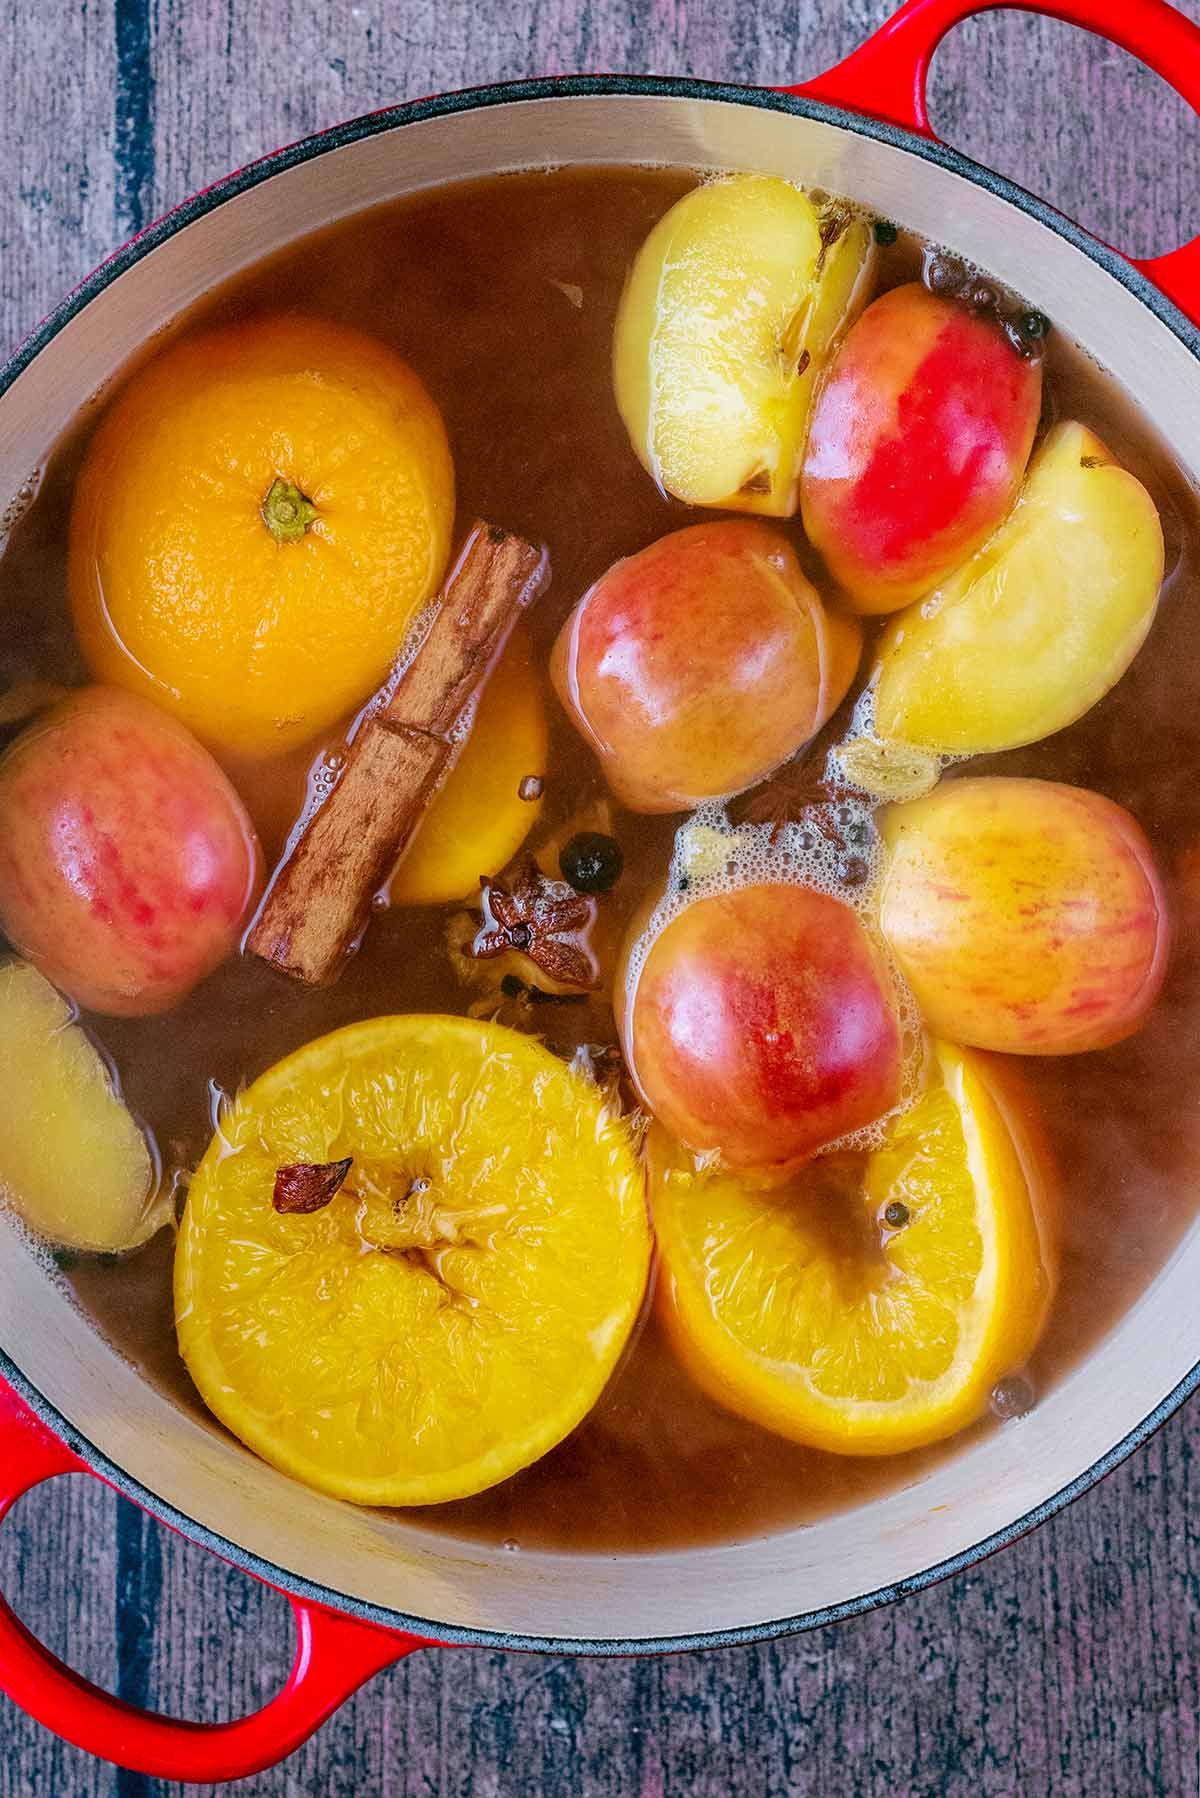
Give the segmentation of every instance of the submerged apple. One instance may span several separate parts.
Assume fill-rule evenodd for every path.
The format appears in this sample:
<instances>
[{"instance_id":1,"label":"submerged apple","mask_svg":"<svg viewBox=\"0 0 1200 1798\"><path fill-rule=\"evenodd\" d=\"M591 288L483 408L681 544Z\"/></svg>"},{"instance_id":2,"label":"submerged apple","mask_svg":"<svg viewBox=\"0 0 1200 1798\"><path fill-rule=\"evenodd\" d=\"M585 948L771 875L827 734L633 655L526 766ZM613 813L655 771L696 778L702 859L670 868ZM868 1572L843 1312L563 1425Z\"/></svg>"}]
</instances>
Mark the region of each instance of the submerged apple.
<instances>
[{"instance_id":1,"label":"submerged apple","mask_svg":"<svg viewBox=\"0 0 1200 1798\"><path fill-rule=\"evenodd\" d=\"M89 1009L117 1015L148 1014L170 1008L234 949L261 872L258 842L241 801L217 763L185 727L144 699L117 689L94 687L78 692L28 728L0 759L0 925L13 943L49 980Z\"/></svg>"},{"instance_id":2,"label":"submerged apple","mask_svg":"<svg viewBox=\"0 0 1200 1798\"><path fill-rule=\"evenodd\" d=\"M794 1167L834 1140L873 1122L899 1102L902 1074L902 1035L893 988L883 960L853 909L831 896L791 883L761 883L693 901L660 931L624 998L623 1032L627 1062L646 1105L676 1138L697 1152L717 1151L730 1168L778 1170Z\"/></svg>"},{"instance_id":3,"label":"submerged apple","mask_svg":"<svg viewBox=\"0 0 1200 1798\"><path fill-rule=\"evenodd\" d=\"M803 573L793 549L777 528L741 518L696 526L669 535L613 566L584 596L561 631L552 659L552 677L565 708L597 753L611 789L629 808L647 813L690 809L707 799L728 796L760 781L812 736L841 701L857 668L862 641L857 621L826 609Z\"/></svg>"}]
</instances>

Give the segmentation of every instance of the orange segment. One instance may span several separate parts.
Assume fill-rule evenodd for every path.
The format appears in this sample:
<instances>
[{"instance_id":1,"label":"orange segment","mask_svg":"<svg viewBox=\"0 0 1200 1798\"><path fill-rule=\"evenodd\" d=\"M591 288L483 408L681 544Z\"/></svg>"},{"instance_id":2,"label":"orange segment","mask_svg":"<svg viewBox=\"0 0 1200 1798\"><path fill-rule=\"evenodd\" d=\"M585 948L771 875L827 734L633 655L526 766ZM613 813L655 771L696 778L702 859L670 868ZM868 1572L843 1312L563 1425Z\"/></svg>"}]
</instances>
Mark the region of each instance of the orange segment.
<instances>
[{"instance_id":1,"label":"orange segment","mask_svg":"<svg viewBox=\"0 0 1200 1798\"><path fill-rule=\"evenodd\" d=\"M784 1186L765 1187L722 1171L697 1171L656 1134L652 1141L652 1203L668 1322L685 1362L698 1382L729 1408L786 1437L827 1451L861 1455L901 1452L944 1438L981 1415L995 1381L1027 1359L1042 1328L1054 1285L1042 1189L1045 1177L985 1059L944 1044L934 1047L935 1078L917 1103L888 1127L884 1144L864 1157L833 1155L812 1161ZM888 1206L904 1207L898 1228L883 1222Z\"/></svg>"},{"instance_id":2,"label":"orange segment","mask_svg":"<svg viewBox=\"0 0 1200 1798\"><path fill-rule=\"evenodd\" d=\"M528 633L518 628L480 695L469 737L451 773L435 797L410 848L391 879L389 894L392 904L438 904L464 899L476 891L481 875L498 873L515 855L541 811L541 798L522 799L519 792L524 778L545 776L549 729Z\"/></svg>"},{"instance_id":3,"label":"orange segment","mask_svg":"<svg viewBox=\"0 0 1200 1798\"><path fill-rule=\"evenodd\" d=\"M580 1422L599 1395L638 1317L650 1260L643 1173L626 1128L595 1089L537 1042L500 1026L444 1016L396 1016L359 1023L308 1044L261 1077L231 1108L191 1184L174 1269L179 1350L203 1398L236 1435L273 1464L329 1494L364 1504L419 1505L470 1495L498 1482L548 1451ZM346 1183L325 1209L306 1215L278 1215L271 1204L275 1170L298 1161L329 1162L353 1157Z\"/></svg>"},{"instance_id":4,"label":"orange segment","mask_svg":"<svg viewBox=\"0 0 1200 1798\"><path fill-rule=\"evenodd\" d=\"M322 320L284 317L216 330L182 341L137 373L101 422L79 478L71 526L70 581L76 626L85 655L96 677L137 690L176 713L210 744L248 754L270 754L311 738L343 717L382 680L418 607L435 592L447 558L453 518L453 470L440 414L414 372L382 343Z\"/></svg>"}]
</instances>

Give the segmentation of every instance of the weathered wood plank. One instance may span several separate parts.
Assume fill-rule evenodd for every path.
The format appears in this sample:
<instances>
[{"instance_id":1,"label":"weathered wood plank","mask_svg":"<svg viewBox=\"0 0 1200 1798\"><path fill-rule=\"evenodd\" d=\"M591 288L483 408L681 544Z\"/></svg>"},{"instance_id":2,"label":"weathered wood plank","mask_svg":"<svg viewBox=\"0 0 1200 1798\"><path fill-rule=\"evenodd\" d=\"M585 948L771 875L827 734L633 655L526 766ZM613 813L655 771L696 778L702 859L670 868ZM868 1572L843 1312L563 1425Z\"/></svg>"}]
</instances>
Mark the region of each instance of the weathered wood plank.
<instances>
[{"instance_id":1,"label":"weathered wood plank","mask_svg":"<svg viewBox=\"0 0 1200 1798\"><path fill-rule=\"evenodd\" d=\"M50 1648L90 1678L112 1683L117 1629L116 1551L115 1542L117 1501L111 1493L83 1475L57 1480L17 1505L0 1532L0 1591ZM4 1798L22 1798L39 1791L60 1793L110 1792L111 1784L95 1783L95 1771L74 1750L32 1725L5 1699L0 1699L0 1788ZM85 1784L76 1783L80 1767Z\"/></svg>"},{"instance_id":2,"label":"weathered wood plank","mask_svg":"<svg viewBox=\"0 0 1200 1798\"><path fill-rule=\"evenodd\" d=\"M760 1649L608 1664L481 1653L419 1655L360 1694L291 1764L237 1788L258 1798L319 1794L342 1798L601 1798L620 1791L644 1798L1043 1798L1136 1798L1197 1793L1200 1561L1193 1472L1200 1417L1193 1405L1100 1489L1048 1527L973 1573L865 1620ZM882 0L761 0L751 9L719 0L514 0L498 9L488 0L335 0L320 9L280 0L268 12L246 0L86 0L80 7L10 8L0 46L7 104L0 122L0 343L12 343L114 242L186 193L284 140L391 100L477 80L579 67L648 69L764 81L800 79L842 56L888 9ZM132 1700L217 1718L262 1701L289 1658L282 1601L79 1480L36 1493L0 1531L0 1586L49 1643ZM947 138L1032 186L1132 252L1165 247L1200 226L1200 132L1155 79L1069 29L1006 13L961 28L937 58L933 111ZM115 1772L59 1745L0 1700L0 1798L161 1798L184 1789Z\"/></svg>"},{"instance_id":3,"label":"weathered wood plank","mask_svg":"<svg viewBox=\"0 0 1200 1798\"><path fill-rule=\"evenodd\" d=\"M1189 108L1162 80L1125 53L1071 26L1005 11L967 22L949 38L935 60L930 87L932 117L941 134L964 151L1046 198L1128 254L1147 255L1172 248L1200 229L1200 134ZM1184 0L1182 11L1200 18L1198 0Z\"/></svg>"},{"instance_id":4,"label":"weathered wood plank","mask_svg":"<svg viewBox=\"0 0 1200 1798\"><path fill-rule=\"evenodd\" d=\"M111 0L95 0L89 4L38 9L8 9L0 36L0 87L6 102L0 109L0 168L5 173L0 212L0 345L5 349L24 336L68 288L113 247L115 232L114 102L116 59Z\"/></svg>"}]
</instances>

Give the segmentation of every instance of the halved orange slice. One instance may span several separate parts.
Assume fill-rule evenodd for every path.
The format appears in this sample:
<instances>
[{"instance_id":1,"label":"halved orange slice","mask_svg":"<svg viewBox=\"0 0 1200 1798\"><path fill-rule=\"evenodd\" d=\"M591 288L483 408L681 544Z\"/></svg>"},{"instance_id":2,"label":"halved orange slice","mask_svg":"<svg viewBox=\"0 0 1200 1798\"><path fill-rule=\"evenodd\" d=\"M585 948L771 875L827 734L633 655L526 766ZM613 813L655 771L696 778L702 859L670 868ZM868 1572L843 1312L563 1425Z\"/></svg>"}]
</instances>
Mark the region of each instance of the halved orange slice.
<instances>
[{"instance_id":1,"label":"halved orange slice","mask_svg":"<svg viewBox=\"0 0 1200 1798\"><path fill-rule=\"evenodd\" d=\"M825 1156L810 1162L784 1185L766 1186L721 1170L698 1170L656 1132L651 1135L652 1211L662 1264L661 1294L669 1329L693 1378L727 1407L788 1438L833 1452L870 1456L909 1450L945 1437L982 1414L995 1381L1024 1362L1038 1339L1054 1287L1054 1263L1045 1160L985 1057L935 1044L931 1084L915 1104L888 1126L883 1145L865 1154Z\"/></svg>"},{"instance_id":2,"label":"halved orange slice","mask_svg":"<svg viewBox=\"0 0 1200 1798\"><path fill-rule=\"evenodd\" d=\"M597 1090L536 1041L500 1026L444 1016L393 1016L359 1023L312 1042L271 1069L233 1104L191 1185L174 1270L180 1351L204 1400L231 1430L268 1461L325 1492L366 1505L423 1505L477 1493L541 1456L575 1428L599 1396L637 1318L647 1278L650 1243L642 1169L626 1127ZM307 1215L279 1215L271 1199L279 1167L340 1162L352 1163L332 1201Z\"/></svg>"}]
</instances>

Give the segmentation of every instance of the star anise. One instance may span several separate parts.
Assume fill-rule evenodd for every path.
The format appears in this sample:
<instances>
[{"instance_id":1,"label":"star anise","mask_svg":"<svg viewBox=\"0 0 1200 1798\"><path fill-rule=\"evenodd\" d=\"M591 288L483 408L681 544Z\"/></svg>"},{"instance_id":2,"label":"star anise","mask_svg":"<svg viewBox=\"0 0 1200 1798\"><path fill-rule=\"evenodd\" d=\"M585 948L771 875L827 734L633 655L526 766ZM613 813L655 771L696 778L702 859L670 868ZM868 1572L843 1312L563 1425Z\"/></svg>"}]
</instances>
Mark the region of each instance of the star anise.
<instances>
[{"instance_id":1,"label":"star anise","mask_svg":"<svg viewBox=\"0 0 1200 1798\"><path fill-rule=\"evenodd\" d=\"M598 984L598 971L587 941L596 915L596 900L575 892L567 883L546 877L532 861L525 865L510 889L493 877L480 878L483 923L470 949L476 959L490 959L513 949L527 956L544 974L561 985L589 989Z\"/></svg>"},{"instance_id":2,"label":"star anise","mask_svg":"<svg viewBox=\"0 0 1200 1798\"><path fill-rule=\"evenodd\" d=\"M806 823L841 851L847 847L835 810L849 800L862 798L855 789L826 777L830 749L840 740L854 703L849 695L812 740L794 759L757 787L735 799L728 809L733 824L767 824Z\"/></svg>"},{"instance_id":3,"label":"star anise","mask_svg":"<svg viewBox=\"0 0 1200 1798\"><path fill-rule=\"evenodd\" d=\"M805 754L780 769L764 783L731 805L731 816L735 824L771 824L804 823L840 850L847 847L838 812L847 802L862 797L853 788L830 779L824 771L826 758Z\"/></svg>"},{"instance_id":4,"label":"star anise","mask_svg":"<svg viewBox=\"0 0 1200 1798\"><path fill-rule=\"evenodd\" d=\"M851 789L799 771L785 769L752 793L738 809L737 822L785 824L791 822L806 822L839 849L845 846L834 808L860 796Z\"/></svg>"}]
</instances>

